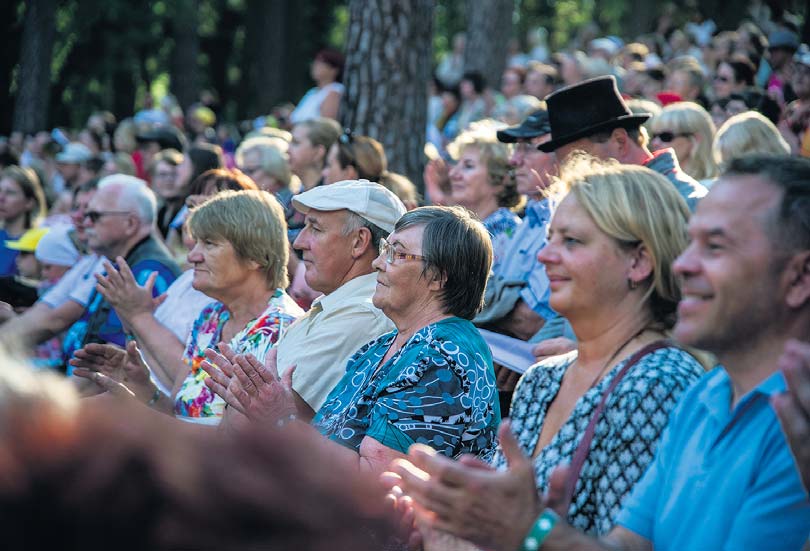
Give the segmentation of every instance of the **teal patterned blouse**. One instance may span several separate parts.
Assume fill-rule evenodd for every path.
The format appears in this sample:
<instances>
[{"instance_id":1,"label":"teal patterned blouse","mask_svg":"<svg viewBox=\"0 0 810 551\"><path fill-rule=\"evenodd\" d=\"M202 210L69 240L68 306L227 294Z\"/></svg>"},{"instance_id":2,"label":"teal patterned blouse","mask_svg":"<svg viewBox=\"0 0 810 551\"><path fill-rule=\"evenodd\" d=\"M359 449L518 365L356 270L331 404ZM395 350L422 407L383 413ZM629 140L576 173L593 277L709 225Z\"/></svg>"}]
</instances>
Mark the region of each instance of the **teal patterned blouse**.
<instances>
[{"instance_id":1,"label":"teal patterned blouse","mask_svg":"<svg viewBox=\"0 0 810 551\"><path fill-rule=\"evenodd\" d=\"M394 330L363 346L348 362L346 374L332 391L312 423L325 436L358 452L362 438L368 436L389 447L405 454L412 443L423 443L451 458L467 453L487 459L494 450L497 427L501 419L491 355L488 347L472 323L457 317L451 317L421 328L388 362L379 366L397 334Z\"/></svg>"}]
</instances>

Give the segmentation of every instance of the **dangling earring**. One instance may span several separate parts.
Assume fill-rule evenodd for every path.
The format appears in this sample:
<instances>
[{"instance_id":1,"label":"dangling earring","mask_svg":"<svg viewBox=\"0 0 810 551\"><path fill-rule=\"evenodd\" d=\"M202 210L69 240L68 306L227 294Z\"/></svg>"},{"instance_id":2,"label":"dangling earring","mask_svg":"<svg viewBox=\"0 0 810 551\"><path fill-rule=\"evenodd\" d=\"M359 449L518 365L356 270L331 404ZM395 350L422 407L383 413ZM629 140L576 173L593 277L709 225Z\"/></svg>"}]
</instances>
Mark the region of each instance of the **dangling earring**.
<instances>
[{"instance_id":1,"label":"dangling earring","mask_svg":"<svg viewBox=\"0 0 810 551\"><path fill-rule=\"evenodd\" d=\"M632 290L636 289L639 285L639 282L637 282L633 280L630 278L627 279L628 287L631 291Z\"/></svg>"}]
</instances>

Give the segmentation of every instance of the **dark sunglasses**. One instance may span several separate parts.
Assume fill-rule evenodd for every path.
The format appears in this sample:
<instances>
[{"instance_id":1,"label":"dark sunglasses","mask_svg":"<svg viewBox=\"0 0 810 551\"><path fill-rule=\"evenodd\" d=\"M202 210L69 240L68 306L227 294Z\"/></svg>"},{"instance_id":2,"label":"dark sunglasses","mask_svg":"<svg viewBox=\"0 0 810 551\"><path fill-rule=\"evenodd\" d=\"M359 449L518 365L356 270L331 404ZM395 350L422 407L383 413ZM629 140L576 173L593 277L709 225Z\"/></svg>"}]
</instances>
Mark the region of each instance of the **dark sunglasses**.
<instances>
[{"instance_id":1,"label":"dark sunglasses","mask_svg":"<svg viewBox=\"0 0 810 551\"><path fill-rule=\"evenodd\" d=\"M85 211L84 218L88 219L95 224L102 216L109 215L130 215L130 212L122 211Z\"/></svg>"},{"instance_id":2,"label":"dark sunglasses","mask_svg":"<svg viewBox=\"0 0 810 551\"><path fill-rule=\"evenodd\" d=\"M653 139L658 138L661 142L668 143L672 142L675 138L680 137L688 137L692 135L692 133L675 133L667 131L668 132L663 132L653 135Z\"/></svg>"},{"instance_id":3,"label":"dark sunglasses","mask_svg":"<svg viewBox=\"0 0 810 551\"><path fill-rule=\"evenodd\" d=\"M715 81L724 82L729 82L730 79L728 77L720 75L716 75L718 76L715 76Z\"/></svg>"}]
</instances>

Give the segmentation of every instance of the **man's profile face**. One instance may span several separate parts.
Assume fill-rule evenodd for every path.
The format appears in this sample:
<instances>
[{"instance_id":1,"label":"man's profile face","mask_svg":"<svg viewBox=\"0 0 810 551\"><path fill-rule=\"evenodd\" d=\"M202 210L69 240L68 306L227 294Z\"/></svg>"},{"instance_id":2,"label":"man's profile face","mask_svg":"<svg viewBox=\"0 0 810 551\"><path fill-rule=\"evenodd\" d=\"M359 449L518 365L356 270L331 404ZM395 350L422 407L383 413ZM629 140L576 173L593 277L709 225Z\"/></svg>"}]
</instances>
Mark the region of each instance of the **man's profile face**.
<instances>
[{"instance_id":1,"label":"man's profile face","mask_svg":"<svg viewBox=\"0 0 810 551\"><path fill-rule=\"evenodd\" d=\"M304 227L297 237L293 245L295 249L302 251L303 262L306 268L305 279L308 286L314 290L328 295L341 286L346 275L351 268L353 260L351 256L352 244L355 232L345 236L343 232L348 211L344 210L334 211L320 211L312 209L306 215Z\"/></svg>"},{"instance_id":2,"label":"man's profile face","mask_svg":"<svg viewBox=\"0 0 810 551\"><path fill-rule=\"evenodd\" d=\"M719 355L755 342L768 326L778 320L784 311L782 300L785 291L779 287L783 262L768 230L783 193L778 187L755 176L723 176L700 203L689 224L690 244L674 263L673 268L682 281L682 296L678 309L678 321L674 331L675 339L684 344L704 349Z\"/></svg>"}]
</instances>

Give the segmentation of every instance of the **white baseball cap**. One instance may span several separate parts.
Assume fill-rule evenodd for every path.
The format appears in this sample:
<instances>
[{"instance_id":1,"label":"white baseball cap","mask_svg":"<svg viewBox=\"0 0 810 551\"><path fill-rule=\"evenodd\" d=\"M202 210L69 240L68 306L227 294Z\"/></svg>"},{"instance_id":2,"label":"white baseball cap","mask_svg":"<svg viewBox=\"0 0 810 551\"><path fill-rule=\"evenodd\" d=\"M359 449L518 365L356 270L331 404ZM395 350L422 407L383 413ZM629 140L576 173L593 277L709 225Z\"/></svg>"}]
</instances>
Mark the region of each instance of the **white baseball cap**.
<instances>
[{"instance_id":1,"label":"white baseball cap","mask_svg":"<svg viewBox=\"0 0 810 551\"><path fill-rule=\"evenodd\" d=\"M311 209L322 211L333 211L345 209L355 213L369 222L388 232L393 232L395 224L406 211L405 207L398 197L380 184L361 179L362 180L347 180L328 185L322 185L297 195L292 198L293 206L299 211L305 214Z\"/></svg>"},{"instance_id":2,"label":"white baseball cap","mask_svg":"<svg viewBox=\"0 0 810 551\"><path fill-rule=\"evenodd\" d=\"M35 253L36 259L44 263L61 266L72 266L78 261L80 254L74 245L68 233L70 226L57 226L52 228L46 234L42 236L36 246Z\"/></svg>"}]
</instances>

